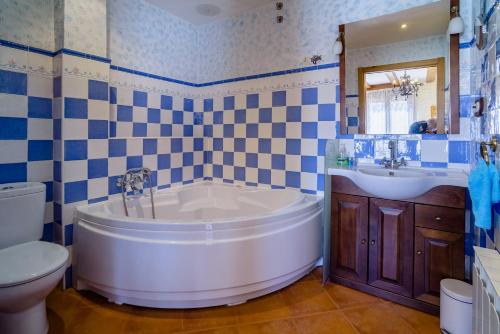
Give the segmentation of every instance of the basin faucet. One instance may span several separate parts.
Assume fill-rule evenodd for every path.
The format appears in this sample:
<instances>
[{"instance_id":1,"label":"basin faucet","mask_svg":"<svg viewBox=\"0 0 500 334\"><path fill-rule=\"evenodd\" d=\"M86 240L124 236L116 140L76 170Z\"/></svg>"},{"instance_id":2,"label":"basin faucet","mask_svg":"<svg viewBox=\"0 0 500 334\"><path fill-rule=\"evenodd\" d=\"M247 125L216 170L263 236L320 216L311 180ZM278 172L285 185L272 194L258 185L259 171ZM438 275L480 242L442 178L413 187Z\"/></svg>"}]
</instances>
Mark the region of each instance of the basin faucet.
<instances>
[{"instance_id":1,"label":"basin faucet","mask_svg":"<svg viewBox=\"0 0 500 334\"><path fill-rule=\"evenodd\" d=\"M406 166L407 164L403 156L398 162L397 156L398 154L398 144L396 140L393 140L389 141L388 147L390 151L390 160L385 157L382 159L381 164L382 165L386 168L391 169L397 169L401 166Z\"/></svg>"}]
</instances>

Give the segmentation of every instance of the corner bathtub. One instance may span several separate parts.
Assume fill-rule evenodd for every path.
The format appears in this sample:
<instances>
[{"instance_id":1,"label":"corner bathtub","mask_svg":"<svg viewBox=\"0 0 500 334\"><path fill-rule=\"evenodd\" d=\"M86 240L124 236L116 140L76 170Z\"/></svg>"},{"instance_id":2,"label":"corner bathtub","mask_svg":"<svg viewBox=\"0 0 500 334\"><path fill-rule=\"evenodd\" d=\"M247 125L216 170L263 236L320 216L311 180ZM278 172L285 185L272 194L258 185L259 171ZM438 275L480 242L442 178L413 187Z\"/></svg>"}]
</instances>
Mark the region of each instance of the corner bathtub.
<instances>
[{"instance_id":1,"label":"corner bathtub","mask_svg":"<svg viewBox=\"0 0 500 334\"><path fill-rule=\"evenodd\" d=\"M160 191L154 195L157 219L152 219L150 197L127 199L130 217L125 216L121 198L78 208L76 214L77 223L75 238L75 279L77 290L91 290L106 297L113 302L160 308L191 308L240 303L285 287L311 271L321 256L322 232L322 201L320 197L304 194L294 190L274 190L203 182Z\"/></svg>"}]
</instances>

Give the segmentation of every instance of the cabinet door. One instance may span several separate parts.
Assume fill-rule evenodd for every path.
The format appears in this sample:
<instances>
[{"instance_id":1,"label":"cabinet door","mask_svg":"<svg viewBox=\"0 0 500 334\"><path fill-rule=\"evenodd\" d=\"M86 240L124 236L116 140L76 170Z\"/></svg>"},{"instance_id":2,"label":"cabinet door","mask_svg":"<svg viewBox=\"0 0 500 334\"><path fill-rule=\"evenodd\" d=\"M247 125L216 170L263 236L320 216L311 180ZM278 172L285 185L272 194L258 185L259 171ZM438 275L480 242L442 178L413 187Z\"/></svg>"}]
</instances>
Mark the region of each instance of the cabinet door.
<instances>
[{"instance_id":1,"label":"cabinet door","mask_svg":"<svg viewBox=\"0 0 500 334\"><path fill-rule=\"evenodd\" d=\"M331 268L334 275L353 280L366 283L367 277L367 250L368 228L368 198L334 193L332 196L332 201L331 256Z\"/></svg>"},{"instance_id":2,"label":"cabinet door","mask_svg":"<svg viewBox=\"0 0 500 334\"><path fill-rule=\"evenodd\" d=\"M464 252L464 235L457 233L447 232L418 227L415 231L415 271L414 286L415 298L432 304L439 305L440 283L442 279L449 278L464 279L464 267L465 263Z\"/></svg>"},{"instance_id":3,"label":"cabinet door","mask_svg":"<svg viewBox=\"0 0 500 334\"><path fill-rule=\"evenodd\" d=\"M414 212L414 203L377 199L370 199L370 223L369 227L370 231L369 264L369 276L368 283L373 286L406 296L411 297L413 288L413 254Z\"/></svg>"}]
</instances>

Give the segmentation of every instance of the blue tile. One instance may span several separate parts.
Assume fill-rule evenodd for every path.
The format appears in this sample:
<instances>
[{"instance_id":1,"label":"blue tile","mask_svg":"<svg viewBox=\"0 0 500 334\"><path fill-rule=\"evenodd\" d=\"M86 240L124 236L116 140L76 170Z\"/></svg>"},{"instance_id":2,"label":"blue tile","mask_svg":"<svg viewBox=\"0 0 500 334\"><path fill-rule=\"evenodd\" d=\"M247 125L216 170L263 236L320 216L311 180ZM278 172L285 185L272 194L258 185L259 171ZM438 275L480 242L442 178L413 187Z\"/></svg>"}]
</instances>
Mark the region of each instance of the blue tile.
<instances>
[{"instance_id":1,"label":"blue tile","mask_svg":"<svg viewBox=\"0 0 500 334\"><path fill-rule=\"evenodd\" d=\"M46 196L45 201L48 202L52 202L53 200L53 182L51 181L45 181L47 182L42 182L45 184L46 188Z\"/></svg>"},{"instance_id":2,"label":"blue tile","mask_svg":"<svg viewBox=\"0 0 500 334\"><path fill-rule=\"evenodd\" d=\"M134 90L133 93L133 106L143 107L147 107L147 92L143 92Z\"/></svg>"},{"instance_id":3,"label":"blue tile","mask_svg":"<svg viewBox=\"0 0 500 334\"><path fill-rule=\"evenodd\" d=\"M234 136L234 125L232 124L224 124L223 127L223 134L224 138L233 138Z\"/></svg>"},{"instance_id":4,"label":"blue tile","mask_svg":"<svg viewBox=\"0 0 500 334\"><path fill-rule=\"evenodd\" d=\"M117 194L121 193L122 190L121 189L117 184L118 179L122 177L121 175L117 176L113 176L108 178L108 194L111 195Z\"/></svg>"},{"instance_id":5,"label":"blue tile","mask_svg":"<svg viewBox=\"0 0 500 334\"><path fill-rule=\"evenodd\" d=\"M258 169L258 182L262 184L271 184L271 170L265 169Z\"/></svg>"},{"instance_id":6,"label":"blue tile","mask_svg":"<svg viewBox=\"0 0 500 334\"><path fill-rule=\"evenodd\" d=\"M143 156L128 156L127 159L127 169L138 168L144 167L143 166Z\"/></svg>"},{"instance_id":7,"label":"blue tile","mask_svg":"<svg viewBox=\"0 0 500 334\"><path fill-rule=\"evenodd\" d=\"M258 168L258 154L256 153L246 153L246 167Z\"/></svg>"},{"instance_id":8,"label":"blue tile","mask_svg":"<svg viewBox=\"0 0 500 334\"><path fill-rule=\"evenodd\" d=\"M213 111L213 99L204 99L204 107L203 111L205 112L209 112Z\"/></svg>"},{"instance_id":9,"label":"blue tile","mask_svg":"<svg viewBox=\"0 0 500 334\"><path fill-rule=\"evenodd\" d=\"M446 134L422 134L422 140L448 140L448 135Z\"/></svg>"},{"instance_id":10,"label":"blue tile","mask_svg":"<svg viewBox=\"0 0 500 334\"><path fill-rule=\"evenodd\" d=\"M272 154L271 159L271 167L272 169L285 170L285 155L277 154Z\"/></svg>"},{"instance_id":11,"label":"blue tile","mask_svg":"<svg viewBox=\"0 0 500 334\"><path fill-rule=\"evenodd\" d=\"M160 135L163 137L171 137L172 135L172 125L170 124L161 124L160 127Z\"/></svg>"},{"instance_id":12,"label":"blue tile","mask_svg":"<svg viewBox=\"0 0 500 334\"><path fill-rule=\"evenodd\" d=\"M448 142L449 154L449 160L448 158L449 163L469 163L470 158L470 142L466 141L450 141Z\"/></svg>"},{"instance_id":13,"label":"blue tile","mask_svg":"<svg viewBox=\"0 0 500 334\"><path fill-rule=\"evenodd\" d=\"M211 151L204 151L203 153L204 163L213 163L213 152Z\"/></svg>"},{"instance_id":14,"label":"blue tile","mask_svg":"<svg viewBox=\"0 0 500 334\"><path fill-rule=\"evenodd\" d=\"M258 152L261 153L271 153L271 139L259 139L258 144Z\"/></svg>"},{"instance_id":15,"label":"blue tile","mask_svg":"<svg viewBox=\"0 0 500 334\"><path fill-rule=\"evenodd\" d=\"M272 138L286 138L286 123L273 123L272 126Z\"/></svg>"},{"instance_id":16,"label":"blue tile","mask_svg":"<svg viewBox=\"0 0 500 334\"><path fill-rule=\"evenodd\" d=\"M126 156L126 152L127 148L126 143L127 145L126 139L110 139L108 143L109 158L110 157L117 157Z\"/></svg>"},{"instance_id":17,"label":"blue tile","mask_svg":"<svg viewBox=\"0 0 500 334\"><path fill-rule=\"evenodd\" d=\"M235 106L235 97L233 96L226 96L228 97L224 97L223 100L224 110L234 110Z\"/></svg>"},{"instance_id":18,"label":"blue tile","mask_svg":"<svg viewBox=\"0 0 500 334\"><path fill-rule=\"evenodd\" d=\"M0 164L0 184L4 183L19 182L27 182L27 163L9 163L7 164Z\"/></svg>"},{"instance_id":19,"label":"blue tile","mask_svg":"<svg viewBox=\"0 0 500 334\"><path fill-rule=\"evenodd\" d=\"M247 94L246 99L246 104L247 108L258 108L259 106L259 94Z\"/></svg>"},{"instance_id":20,"label":"blue tile","mask_svg":"<svg viewBox=\"0 0 500 334\"><path fill-rule=\"evenodd\" d=\"M335 121L335 112L336 108L335 104L319 104L318 107L318 120L321 121Z\"/></svg>"},{"instance_id":21,"label":"blue tile","mask_svg":"<svg viewBox=\"0 0 500 334\"><path fill-rule=\"evenodd\" d=\"M89 120L88 123L88 138L91 139L108 139L108 137L109 125L107 120Z\"/></svg>"},{"instance_id":22,"label":"blue tile","mask_svg":"<svg viewBox=\"0 0 500 334\"><path fill-rule=\"evenodd\" d=\"M348 122L348 126L358 126L358 117L349 117L347 118Z\"/></svg>"},{"instance_id":23,"label":"blue tile","mask_svg":"<svg viewBox=\"0 0 500 334\"><path fill-rule=\"evenodd\" d=\"M301 159L301 172L316 173L317 173L317 158L314 156L302 156Z\"/></svg>"},{"instance_id":24,"label":"blue tile","mask_svg":"<svg viewBox=\"0 0 500 334\"><path fill-rule=\"evenodd\" d=\"M336 103L339 104L341 99L340 89L340 85L336 85Z\"/></svg>"},{"instance_id":25,"label":"blue tile","mask_svg":"<svg viewBox=\"0 0 500 334\"><path fill-rule=\"evenodd\" d=\"M109 137L116 137L116 130L117 122L113 121L110 121L109 124Z\"/></svg>"},{"instance_id":26,"label":"blue tile","mask_svg":"<svg viewBox=\"0 0 500 334\"><path fill-rule=\"evenodd\" d=\"M53 169L54 181L61 182L62 182L61 171L61 162L59 161L54 161L53 164Z\"/></svg>"},{"instance_id":27,"label":"blue tile","mask_svg":"<svg viewBox=\"0 0 500 334\"><path fill-rule=\"evenodd\" d=\"M474 102L474 97L467 95L463 95L465 96L460 96L460 117L469 117L471 114L472 107Z\"/></svg>"},{"instance_id":28,"label":"blue tile","mask_svg":"<svg viewBox=\"0 0 500 334\"><path fill-rule=\"evenodd\" d=\"M276 92L272 92L272 106L275 107L285 106L286 104L286 91L274 91Z\"/></svg>"},{"instance_id":29,"label":"blue tile","mask_svg":"<svg viewBox=\"0 0 500 334\"><path fill-rule=\"evenodd\" d=\"M179 153L183 151L183 142L182 138L173 138L171 141L171 152L174 153Z\"/></svg>"},{"instance_id":30,"label":"blue tile","mask_svg":"<svg viewBox=\"0 0 500 334\"><path fill-rule=\"evenodd\" d=\"M61 97L62 95L62 77L58 76L60 77L57 77L53 78L53 97L56 98Z\"/></svg>"},{"instance_id":31,"label":"blue tile","mask_svg":"<svg viewBox=\"0 0 500 334\"><path fill-rule=\"evenodd\" d=\"M181 167L179 168L172 168L171 171L171 182L174 183L182 182L183 178L183 168Z\"/></svg>"},{"instance_id":32,"label":"blue tile","mask_svg":"<svg viewBox=\"0 0 500 334\"><path fill-rule=\"evenodd\" d=\"M152 155L157 154L157 139L151 138L153 139L148 138L143 140L143 154L146 155Z\"/></svg>"},{"instance_id":33,"label":"blue tile","mask_svg":"<svg viewBox=\"0 0 500 334\"><path fill-rule=\"evenodd\" d=\"M235 138L234 145L234 151L237 152L245 152L246 144L246 139L242 138Z\"/></svg>"},{"instance_id":34,"label":"blue tile","mask_svg":"<svg viewBox=\"0 0 500 334\"><path fill-rule=\"evenodd\" d=\"M203 133L204 137L213 137L213 126L211 125L204 125L203 128Z\"/></svg>"},{"instance_id":35,"label":"blue tile","mask_svg":"<svg viewBox=\"0 0 500 334\"><path fill-rule=\"evenodd\" d=\"M34 97L28 96L28 118L35 118L52 119L52 99L48 98Z\"/></svg>"},{"instance_id":36,"label":"blue tile","mask_svg":"<svg viewBox=\"0 0 500 334\"><path fill-rule=\"evenodd\" d=\"M0 93L14 94L21 95L27 95L27 73L22 73L14 72L10 71L0 70Z\"/></svg>"},{"instance_id":37,"label":"blue tile","mask_svg":"<svg viewBox=\"0 0 500 334\"><path fill-rule=\"evenodd\" d=\"M234 165L234 153L232 152L223 152L223 164L226 165Z\"/></svg>"},{"instance_id":38,"label":"blue tile","mask_svg":"<svg viewBox=\"0 0 500 334\"><path fill-rule=\"evenodd\" d=\"M223 124L223 112L221 111L217 111L213 112L213 124Z\"/></svg>"},{"instance_id":39,"label":"blue tile","mask_svg":"<svg viewBox=\"0 0 500 334\"><path fill-rule=\"evenodd\" d=\"M27 119L25 118L0 117L0 140L23 140L27 139Z\"/></svg>"},{"instance_id":40,"label":"blue tile","mask_svg":"<svg viewBox=\"0 0 500 334\"><path fill-rule=\"evenodd\" d=\"M53 159L53 140L28 140L28 161L45 161Z\"/></svg>"},{"instance_id":41,"label":"blue tile","mask_svg":"<svg viewBox=\"0 0 500 334\"><path fill-rule=\"evenodd\" d=\"M221 138L214 138L213 141L213 151L223 151L223 139Z\"/></svg>"},{"instance_id":42,"label":"blue tile","mask_svg":"<svg viewBox=\"0 0 500 334\"><path fill-rule=\"evenodd\" d=\"M244 109L240 109L235 111L235 123L237 124L241 124L246 123L246 110Z\"/></svg>"},{"instance_id":43,"label":"blue tile","mask_svg":"<svg viewBox=\"0 0 500 334\"><path fill-rule=\"evenodd\" d=\"M166 109L171 110L173 107L173 100L172 96L165 95L161 95L161 109Z\"/></svg>"},{"instance_id":44,"label":"blue tile","mask_svg":"<svg viewBox=\"0 0 500 334\"><path fill-rule=\"evenodd\" d=\"M317 174L317 191L324 191L325 187L325 175L323 174Z\"/></svg>"},{"instance_id":45,"label":"blue tile","mask_svg":"<svg viewBox=\"0 0 500 334\"><path fill-rule=\"evenodd\" d=\"M286 110L286 121L289 122L301 122L301 107L299 106L288 106Z\"/></svg>"},{"instance_id":46,"label":"blue tile","mask_svg":"<svg viewBox=\"0 0 500 334\"><path fill-rule=\"evenodd\" d=\"M148 108L147 113L147 122L150 123L160 123L160 109Z\"/></svg>"},{"instance_id":47,"label":"blue tile","mask_svg":"<svg viewBox=\"0 0 500 334\"><path fill-rule=\"evenodd\" d=\"M184 152L183 155L183 167L189 166L193 166L193 161L194 157L193 156L193 152Z\"/></svg>"},{"instance_id":48,"label":"blue tile","mask_svg":"<svg viewBox=\"0 0 500 334\"><path fill-rule=\"evenodd\" d=\"M213 165L213 176L217 178L222 178L223 176L223 166L221 165Z\"/></svg>"},{"instance_id":49,"label":"blue tile","mask_svg":"<svg viewBox=\"0 0 500 334\"><path fill-rule=\"evenodd\" d=\"M170 169L171 167L171 158L170 154L160 154L159 153L157 162L158 168L159 170Z\"/></svg>"},{"instance_id":50,"label":"blue tile","mask_svg":"<svg viewBox=\"0 0 500 334\"><path fill-rule=\"evenodd\" d=\"M301 153L301 140L299 139L286 139L286 154L291 155L300 155Z\"/></svg>"},{"instance_id":51,"label":"blue tile","mask_svg":"<svg viewBox=\"0 0 500 334\"><path fill-rule=\"evenodd\" d=\"M193 148L195 152L199 151L203 151L204 147L204 139L202 138L194 138Z\"/></svg>"},{"instance_id":52,"label":"blue tile","mask_svg":"<svg viewBox=\"0 0 500 334\"><path fill-rule=\"evenodd\" d=\"M64 246L69 246L73 244L73 224L69 224L69 225L64 226Z\"/></svg>"},{"instance_id":53,"label":"blue tile","mask_svg":"<svg viewBox=\"0 0 500 334\"><path fill-rule=\"evenodd\" d=\"M303 122L301 125L302 138L306 138L315 139L318 137L318 133L317 124L316 122Z\"/></svg>"},{"instance_id":54,"label":"blue tile","mask_svg":"<svg viewBox=\"0 0 500 334\"><path fill-rule=\"evenodd\" d=\"M65 140L64 143L64 160L67 161L82 160L86 160L87 158L87 140Z\"/></svg>"},{"instance_id":55,"label":"blue tile","mask_svg":"<svg viewBox=\"0 0 500 334\"><path fill-rule=\"evenodd\" d=\"M42 239L40 240L48 242L53 242L54 240L54 228L53 230L54 224L52 223L47 223L43 225L43 230Z\"/></svg>"},{"instance_id":56,"label":"blue tile","mask_svg":"<svg viewBox=\"0 0 500 334\"><path fill-rule=\"evenodd\" d=\"M202 165L195 165L194 168L194 179L196 179L203 178L204 172L204 166Z\"/></svg>"},{"instance_id":57,"label":"blue tile","mask_svg":"<svg viewBox=\"0 0 500 334\"><path fill-rule=\"evenodd\" d=\"M118 105L117 108L117 121L128 122L132 122L133 118L133 107L131 106Z\"/></svg>"},{"instance_id":58,"label":"blue tile","mask_svg":"<svg viewBox=\"0 0 500 334\"><path fill-rule=\"evenodd\" d=\"M194 126L195 125L203 125L204 115L202 112L194 112L193 119Z\"/></svg>"},{"instance_id":59,"label":"blue tile","mask_svg":"<svg viewBox=\"0 0 500 334\"><path fill-rule=\"evenodd\" d=\"M370 139L356 139L354 143L355 157L358 158L373 158L374 156L374 141Z\"/></svg>"},{"instance_id":60,"label":"blue tile","mask_svg":"<svg viewBox=\"0 0 500 334\"><path fill-rule=\"evenodd\" d=\"M258 124L247 124L246 127L246 137L249 138L258 138Z\"/></svg>"},{"instance_id":61,"label":"blue tile","mask_svg":"<svg viewBox=\"0 0 500 334\"><path fill-rule=\"evenodd\" d=\"M234 176L235 180L241 181L245 181L245 167L234 167Z\"/></svg>"},{"instance_id":62,"label":"blue tile","mask_svg":"<svg viewBox=\"0 0 500 334\"><path fill-rule=\"evenodd\" d=\"M108 83L106 82L94 80L88 80L88 98L93 100L97 100L108 101Z\"/></svg>"},{"instance_id":63,"label":"blue tile","mask_svg":"<svg viewBox=\"0 0 500 334\"><path fill-rule=\"evenodd\" d=\"M194 110L194 104L193 99L185 98L184 98L184 111L191 112L195 111Z\"/></svg>"},{"instance_id":64,"label":"blue tile","mask_svg":"<svg viewBox=\"0 0 500 334\"><path fill-rule=\"evenodd\" d=\"M103 177L107 177L108 175L108 159L104 158L102 159L89 159L88 162L88 178L90 179Z\"/></svg>"},{"instance_id":65,"label":"blue tile","mask_svg":"<svg viewBox=\"0 0 500 334\"><path fill-rule=\"evenodd\" d=\"M318 103L318 89L314 87L315 88L306 88L302 89L302 105L313 105Z\"/></svg>"},{"instance_id":66,"label":"blue tile","mask_svg":"<svg viewBox=\"0 0 500 334\"><path fill-rule=\"evenodd\" d=\"M260 109L259 110L259 123L271 123L272 121L272 109L270 108L262 108Z\"/></svg>"},{"instance_id":67,"label":"blue tile","mask_svg":"<svg viewBox=\"0 0 500 334\"><path fill-rule=\"evenodd\" d=\"M115 87L111 87L110 85L109 90L109 100L110 104L117 104L117 88Z\"/></svg>"},{"instance_id":68,"label":"blue tile","mask_svg":"<svg viewBox=\"0 0 500 334\"><path fill-rule=\"evenodd\" d=\"M88 193L87 180L82 181L70 182L64 184L64 200L65 204L77 202L87 200Z\"/></svg>"},{"instance_id":69,"label":"blue tile","mask_svg":"<svg viewBox=\"0 0 500 334\"><path fill-rule=\"evenodd\" d=\"M173 124L182 124L184 123L184 119L183 118L184 112L182 111L175 110L172 112L173 116Z\"/></svg>"},{"instance_id":70,"label":"blue tile","mask_svg":"<svg viewBox=\"0 0 500 334\"><path fill-rule=\"evenodd\" d=\"M88 118L88 99L68 98L67 96L64 100L64 112L65 118L86 119Z\"/></svg>"},{"instance_id":71,"label":"blue tile","mask_svg":"<svg viewBox=\"0 0 500 334\"><path fill-rule=\"evenodd\" d=\"M62 122L61 119L53 119L53 139L61 139L61 126Z\"/></svg>"},{"instance_id":72,"label":"blue tile","mask_svg":"<svg viewBox=\"0 0 500 334\"><path fill-rule=\"evenodd\" d=\"M183 128L183 136L186 137L192 137L193 135L193 126L191 125L184 125Z\"/></svg>"},{"instance_id":73,"label":"blue tile","mask_svg":"<svg viewBox=\"0 0 500 334\"><path fill-rule=\"evenodd\" d=\"M147 123L133 123L133 137L146 137L147 135Z\"/></svg>"},{"instance_id":74,"label":"blue tile","mask_svg":"<svg viewBox=\"0 0 500 334\"><path fill-rule=\"evenodd\" d=\"M327 140L325 139L319 139L318 142L318 146L317 155L320 156L325 156L326 150L326 146Z\"/></svg>"},{"instance_id":75,"label":"blue tile","mask_svg":"<svg viewBox=\"0 0 500 334\"><path fill-rule=\"evenodd\" d=\"M100 197L91 199L88 200L88 204L92 204L108 201L109 199L109 197L107 196L102 196L104 197Z\"/></svg>"},{"instance_id":76,"label":"blue tile","mask_svg":"<svg viewBox=\"0 0 500 334\"><path fill-rule=\"evenodd\" d=\"M300 188L300 172L295 172L287 171L285 175L285 183L286 187L299 188Z\"/></svg>"}]
</instances>

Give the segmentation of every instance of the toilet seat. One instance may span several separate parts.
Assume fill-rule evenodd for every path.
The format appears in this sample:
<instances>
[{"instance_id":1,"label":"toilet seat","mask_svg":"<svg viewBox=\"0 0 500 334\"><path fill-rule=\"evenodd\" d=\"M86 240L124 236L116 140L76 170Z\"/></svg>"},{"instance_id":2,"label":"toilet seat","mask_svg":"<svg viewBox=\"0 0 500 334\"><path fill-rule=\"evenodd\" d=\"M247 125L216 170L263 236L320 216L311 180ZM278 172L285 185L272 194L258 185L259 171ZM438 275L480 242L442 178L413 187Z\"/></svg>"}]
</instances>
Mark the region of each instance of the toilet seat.
<instances>
[{"instance_id":1,"label":"toilet seat","mask_svg":"<svg viewBox=\"0 0 500 334\"><path fill-rule=\"evenodd\" d=\"M0 288L9 287L22 284L39 279L56 271L67 263L69 253L65 247L52 243L40 241L33 241L5 248L0 250Z\"/></svg>"}]
</instances>

